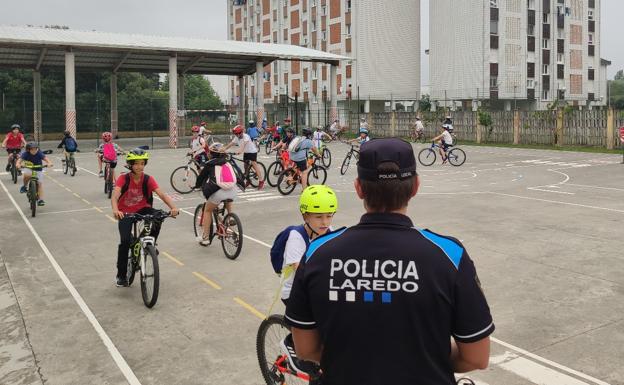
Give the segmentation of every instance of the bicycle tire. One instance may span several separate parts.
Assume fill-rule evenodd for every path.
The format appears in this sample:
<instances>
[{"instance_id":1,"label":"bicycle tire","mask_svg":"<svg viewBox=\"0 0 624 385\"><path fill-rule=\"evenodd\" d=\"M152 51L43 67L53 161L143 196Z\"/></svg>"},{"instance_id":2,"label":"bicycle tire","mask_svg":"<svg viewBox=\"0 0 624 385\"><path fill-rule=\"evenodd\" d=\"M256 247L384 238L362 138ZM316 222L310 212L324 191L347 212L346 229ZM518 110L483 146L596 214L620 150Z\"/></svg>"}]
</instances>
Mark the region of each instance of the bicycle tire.
<instances>
[{"instance_id":1,"label":"bicycle tire","mask_svg":"<svg viewBox=\"0 0 624 385\"><path fill-rule=\"evenodd\" d=\"M70 169L70 174L72 177L75 176L77 169L75 163L75 159L72 157L70 157L70 164L71 162Z\"/></svg>"},{"instance_id":2,"label":"bicycle tire","mask_svg":"<svg viewBox=\"0 0 624 385\"><path fill-rule=\"evenodd\" d=\"M196 237L201 236L199 235L203 236L203 227L201 223L202 215L201 216L203 209L204 211L204 204L206 203L201 203L196 206L194 213L193 222L194 233Z\"/></svg>"},{"instance_id":3,"label":"bicycle tire","mask_svg":"<svg viewBox=\"0 0 624 385\"><path fill-rule=\"evenodd\" d=\"M277 187L279 192L283 195L287 195L291 194L294 190L298 182L296 182L289 184L287 179L293 177L297 174L294 168L288 168L281 173L278 179Z\"/></svg>"},{"instance_id":4,"label":"bicycle tire","mask_svg":"<svg viewBox=\"0 0 624 385\"><path fill-rule=\"evenodd\" d=\"M111 199L112 195L113 185L113 176L112 172L109 171L109 174L107 179L108 193L108 199Z\"/></svg>"},{"instance_id":5,"label":"bicycle tire","mask_svg":"<svg viewBox=\"0 0 624 385\"><path fill-rule=\"evenodd\" d=\"M464 151L462 149L458 148L454 148L449 151L447 155L447 158L450 164L457 167L462 165L465 163L466 159L466 155Z\"/></svg>"},{"instance_id":6,"label":"bicycle tire","mask_svg":"<svg viewBox=\"0 0 624 385\"><path fill-rule=\"evenodd\" d=\"M327 178L327 170L323 167L315 164L311 168L307 175L307 186L314 185L320 185L324 184Z\"/></svg>"},{"instance_id":7,"label":"bicycle tire","mask_svg":"<svg viewBox=\"0 0 624 385\"><path fill-rule=\"evenodd\" d=\"M186 166L180 166L173 170L170 177L170 183L173 189L177 192L181 194L187 194L193 191L195 183L198 176L197 171L190 167ZM188 167L188 176L186 173L187 167Z\"/></svg>"},{"instance_id":8,"label":"bicycle tire","mask_svg":"<svg viewBox=\"0 0 624 385\"><path fill-rule=\"evenodd\" d=\"M14 160L11 166L11 175L13 183L16 184L18 179L18 171L15 163Z\"/></svg>"},{"instance_id":9,"label":"bicycle tire","mask_svg":"<svg viewBox=\"0 0 624 385\"><path fill-rule=\"evenodd\" d=\"M141 290L144 303L146 307L151 308L156 304L159 292L159 266L157 257L158 253L156 249L153 245L147 245L144 250L146 254L145 259L146 264L145 269L146 275L144 276L141 272ZM148 267L151 263L152 269L152 274L151 274L153 282L151 288L149 287L147 282L150 276L148 272Z\"/></svg>"},{"instance_id":10,"label":"bicycle tire","mask_svg":"<svg viewBox=\"0 0 624 385\"><path fill-rule=\"evenodd\" d=\"M263 163L259 162L256 162L258 166L262 169L263 176L262 179L259 178L251 165L247 171L245 180L248 181L251 186L255 188L258 187L260 181L264 181L266 178L267 173L266 172L266 168Z\"/></svg>"},{"instance_id":11,"label":"bicycle tire","mask_svg":"<svg viewBox=\"0 0 624 385\"><path fill-rule=\"evenodd\" d=\"M67 174L69 170L69 162L67 157L65 157L65 162L63 162L64 165L63 170L63 174Z\"/></svg>"},{"instance_id":12,"label":"bicycle tire","mask_svg":"<svg viewBox=\"0 0 624 385\"><path fill-rule=\"evenodd\" d=\"M282 353L279 347L279 342L288 335L290 331L282 315L272 314L261 322L256 337L256 350L259 366L266 385L281 385L287 382L283 373L276 369L275 362L276 358L282 357ZM276 326L275 332L269 333L273 326ZM271 337L275 337L274 341L268 341Z\"/></svg>"},{"instance_id":13,"label":"bicycle tire","mask_svg":"<svg viewBox=\"0 0 624 385\"><path fill-rule=\"evenodd\" d=\"M345 158L342 163L340 170L341 175L345 175L349 167L351 158L352 156L350 151L345 157Z\"/></svg>"},{"instance_id":14,"label":"bicycle tire","mask_svg":"<svg viewBox=\"0 0 624 385\"><path fill-rule=\"evenodd\" d=\"M31 212L31 216L34 217L36 216L37 202L37 198L38 194L37 189L37 182L32 180L29 183L28 192L28 196L30 203Z\"/></svg>"},{"instance_id":15,"label":"bicycle tire","mask_svg":"<svg viewBox=\"0 0 624 385\"><path fill-rule=\"evenodd\" d=\"M271 163L268 169L267 168L266 179L267 183L272 187L276 187L279 176L283 171L283 167L280 161L276 161L272 163Z\"/></svg>"},{"instance_id":16,"label":"bicycle tire","mask_svg":"<svg viewBox=\"0 0 624 385\"><path fill-rule=\"evenodd\" d=\"M330 150L326 148L323 148L322 155L322 162L324 167L328 169L329 169L331 165L332 157Z\"/></svg>"},{"instance_id":17,"label":"bicycle tire","mask_svg":"<svg viewBox=\"0 0 624 385\"><path fill-rule=\"evenodd\" d=\"M222 248L227 258L233 260L239 256L242 249L243 239L243 231L242 224L238 216L234 213L229 213L222 218L222 223L225 229L227 236L221 237ZM233 246L233 249L229 249L228 246Z\"/></svg>"},{"instance_id":18,"label":"bicycle tire","mask_svg":"<svg viewBox=\"0 0 624 385\"><path fill-rule=\"evenodd\" d=\"M134 281L136 270L136 266L134 262L134 248L135 248L138 241L134 240L136 241L132 242L128 253L127 271L126 275L128 283L128 286L132 286L131 285Z\"/></svg>"},{"instance_id":19,"label":"bicycle tire","mask_svg":"<svg viewBox=\"0 0 624 385\"><path fill-rule=\"evenodd\" d=\"M266 155L270 155L271 149L272 145L271 147L272 142L271 140L267 140L265 144L265 151Z\"/></svg>"},{"instance_id":20,"label":"bicycle tire","mask_svg":"<svg viewBox=\"0 0 624 385\"><path fill-rule=\"evenodd\" d=\"M418 159L420 163L424 166L430 166L435 163L436 159L436 156L435 151L430 148L425 148L420 151L418 155Z\"/></svg>"}]
</instances>

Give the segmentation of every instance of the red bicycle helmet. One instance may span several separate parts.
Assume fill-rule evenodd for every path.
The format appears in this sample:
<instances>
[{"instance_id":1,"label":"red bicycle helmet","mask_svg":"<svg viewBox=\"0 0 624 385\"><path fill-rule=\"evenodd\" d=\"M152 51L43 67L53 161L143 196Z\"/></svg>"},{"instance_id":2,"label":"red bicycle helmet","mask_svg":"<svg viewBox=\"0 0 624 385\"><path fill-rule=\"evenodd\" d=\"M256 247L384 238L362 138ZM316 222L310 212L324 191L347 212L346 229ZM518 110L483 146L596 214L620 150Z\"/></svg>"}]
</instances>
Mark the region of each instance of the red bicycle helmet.
<instances>
[{"instance_id":1,"label":"red bicycle helmet","mask_svg":"<svg viewBox=\"0 0 624 385\"><path fill-rule=\"evenodd\" d=\"M194 134L195 133L200 131L200 127L196 125L194 125L191 130Z\"/></svg>"},{"instance_id":2,"label":"red bicycle helmet","mask_svg":"<svg viewBox=\"0 0 624 385\"><path fill-rule=\"evenodd\" d=\"M102 134L102 140L106 142L112 140L112 134L109 132L105 132L103 133Z\"/></svg>"},{"instance_id":3,"label":"red bicycle helmet","mask_svg":"<svg viewBox=\"0 0 624 385\"><path fill-rule=\"evenodd\" d=\"M232 133L235 135L239 135L243 133L243 127L242 129L241 125L237 125L232 129Z\"/></svg>"}]
</instances>

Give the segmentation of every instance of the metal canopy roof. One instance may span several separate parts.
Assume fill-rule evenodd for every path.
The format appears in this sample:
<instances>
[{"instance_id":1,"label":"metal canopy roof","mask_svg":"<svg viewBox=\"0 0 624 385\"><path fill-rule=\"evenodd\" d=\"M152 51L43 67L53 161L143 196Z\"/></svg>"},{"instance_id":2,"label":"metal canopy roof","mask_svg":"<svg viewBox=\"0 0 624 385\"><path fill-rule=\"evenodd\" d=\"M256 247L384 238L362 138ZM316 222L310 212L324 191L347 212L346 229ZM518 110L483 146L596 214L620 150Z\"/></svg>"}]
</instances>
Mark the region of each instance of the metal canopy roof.
<instances>
[{"instance_id":1,"label":"metal canopy roof","mask_svg":"<svg viewBox=\"0 0 624 385\"><path fill-rule=\"evenodd\" d=\"M340 60L351 60L351 58L293 45L207 40L195 38L166 37L142 35L26 27L4 26L0 25L0 67L11 68L30 68L35 69L57 67L64 67L65 63L64 53L70 49L75 55L75 65L77 70L87 70L141 72L156 72L165 73L169 71L169 57L177 55L179 73L243 76L256 72L256 62L261 61L266 65L275 60L296 60L327 63L336 65Z\"/></svg>"}]
</instances>

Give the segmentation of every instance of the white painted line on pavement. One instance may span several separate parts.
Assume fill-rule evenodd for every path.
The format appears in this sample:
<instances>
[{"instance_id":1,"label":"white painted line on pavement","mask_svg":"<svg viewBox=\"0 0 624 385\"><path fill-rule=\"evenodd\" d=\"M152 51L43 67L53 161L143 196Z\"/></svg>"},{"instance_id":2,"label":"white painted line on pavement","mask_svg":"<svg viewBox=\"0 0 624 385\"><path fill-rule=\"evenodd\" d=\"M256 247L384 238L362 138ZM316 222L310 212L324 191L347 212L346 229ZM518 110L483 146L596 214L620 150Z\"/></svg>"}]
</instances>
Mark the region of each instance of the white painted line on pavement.
<instances>
[{"instance_id":1,"label":"white painted line on pavement","mask_svg":"<svg viewBox=\"0 0 624 385\"><path fill-rule=\"evenodd\" d=\"M533 383L543 385L588 385L588 383L582 381L544 366L522 357L520 357L501 364L498 366L532 382Z\"/></svg>"},{"instance_id":2,"label":"white painted line on pavement","mask_svg":"<svg viewBox=\"0 0 624 385\"><path fill-rule=\"evenodd\" d=\"M95 176L99 176L98 174L82 167L76 167L80 170L82 170Z\"/></svg>"},{"instance_id":3,"label":"white painted line on pavement","mask_svg":"<svg viewBox=\"0 0 624 385\"><path fill-rule=\"evenodd\" d=\"M573 186L591 188L596 189L600 189L618 191L624 191L624 189L608 187L594 186L590 185L574 184L570 183L567 185Z\"/></svg>"},{"instance_id":4,"label":"white painted line on pavement","mask_svg":"<svg viewBox=\"0 0 624 385\"><path fill-rule=\"evenodd\" d=\"M278 199L282 198L282 196L270 195L269 196L259 197L249 198L245 200L252 202L259 201L264 201Z\"/></svg>"},{"instance_id":5,"label":"white painted line on pavement","mask_svg":"<svg viewBox=\"0 0 624 385\"><path fill-rule=\"evenodd\" d=\"M492 194L511 197L530 200L540 201L549 203L553 203L573 206L593 209L600 210L615 212L620 213L624 213L624 210L614 209L602 207L587 205L580 204L568 202L559 201L543 199L536 198L517 195L503 193L495 192L488 192Z\"/></svg>"},{"instance_id":6,"label":"white painted line on pavement","mask_svg":"<svg viewBox=\"0 0 624 385\"><path fill-rule=\"evenodd\" d=\"M142 385L116 347L86 303L70 281L58 263L23 212L7 189L1 180L0 184L7 195L22 218L30 231L46 256L59 277L91 324L106 347L109 353L130 385Z\"/></svg>"},{"instance_id":7,"label":"white painted line on pavement","mask_svg":"<svg viewBox=\"0 0 624 385\"><path fill-rule=\"evenodd\" d=\"M529 187L526 189L537 191L553 193L571 195L575 195L575 193L559 191L543 189L538 188L534 187ZM558 188L560 188L556 186L550 186L548 187Z\"/></svg>"}]
</instances>

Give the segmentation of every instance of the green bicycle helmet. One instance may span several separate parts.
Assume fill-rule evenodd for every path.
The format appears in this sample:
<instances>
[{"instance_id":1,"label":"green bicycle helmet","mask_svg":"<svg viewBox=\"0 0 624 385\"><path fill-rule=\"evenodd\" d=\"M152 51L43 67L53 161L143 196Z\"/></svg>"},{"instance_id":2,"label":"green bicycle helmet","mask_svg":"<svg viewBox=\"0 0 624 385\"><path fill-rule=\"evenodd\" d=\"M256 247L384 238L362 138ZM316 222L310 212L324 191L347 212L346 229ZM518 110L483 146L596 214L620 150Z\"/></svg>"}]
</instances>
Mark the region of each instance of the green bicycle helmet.
<instances>
[{"instance_id":1,"label":"green bicycle helmet","mask_svg":"<svg viewBox=\"0 0 624 385\"><path fill-rule=\"evenodd\" d=\"M147 162L150 156L148 152L140 148L136 148L134 149L129 151L126 157L126 163L130 165L134 164L134 161L139 160L145 160L145 164L147 165Z\"/></svg>"},{"instance_id":2,"label":"green bicycle helmet","mask_svg":"<svg viewBox=\"0 0 624 385\"><path fill-rule=\"evenodd\" d=\"M338 203L336 195L332 189L324 185L310 185L302 193L300 197L300 210L302 214L309 213L335 213L338 208Z\"/></svg>"}]
</instances>

